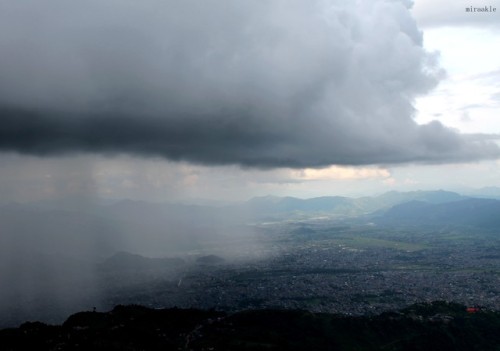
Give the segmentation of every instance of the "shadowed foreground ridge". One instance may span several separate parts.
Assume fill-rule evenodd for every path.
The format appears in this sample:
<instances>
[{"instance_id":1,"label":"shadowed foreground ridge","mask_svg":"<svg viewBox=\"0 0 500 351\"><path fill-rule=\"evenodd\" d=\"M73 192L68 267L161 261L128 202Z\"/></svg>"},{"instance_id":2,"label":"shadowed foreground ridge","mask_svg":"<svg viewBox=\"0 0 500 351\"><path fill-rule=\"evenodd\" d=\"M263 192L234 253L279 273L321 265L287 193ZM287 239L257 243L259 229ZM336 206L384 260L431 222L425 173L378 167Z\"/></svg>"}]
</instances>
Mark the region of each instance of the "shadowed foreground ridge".
<instances>
[{"instance_id":1,"label":"shadowed foreground ridge","mask_svg":"<svg viewBox=\"0 0 500 351\"><path fill-rule=\"evenodd\" d=\"M319 314L295 310L251 310L230 314L224 312L189 309L151 309L139 306L118 306L108 313L82 312L72 315L62 326L51 326L38 322L28 322L15 329L0 330L0 350L24 350L28 349L47 350L498 350L500 343L500 313L491 311L467 312L466 307L458 304L442 302L435 302L430 304L418 304L397 312L390 312L375 316L354 317L329 314Z\"/></svg>"}]
</instances>

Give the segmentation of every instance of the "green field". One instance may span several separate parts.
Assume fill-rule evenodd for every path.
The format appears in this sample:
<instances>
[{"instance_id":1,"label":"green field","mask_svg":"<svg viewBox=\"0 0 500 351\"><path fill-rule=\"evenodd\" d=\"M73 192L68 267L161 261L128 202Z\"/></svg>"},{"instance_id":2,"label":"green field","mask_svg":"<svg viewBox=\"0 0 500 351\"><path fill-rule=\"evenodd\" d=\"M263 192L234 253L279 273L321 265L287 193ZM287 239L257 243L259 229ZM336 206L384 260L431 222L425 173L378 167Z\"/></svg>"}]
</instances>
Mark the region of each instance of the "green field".
<instances>
[{"instance_id":1,"label":"green field","mask_svg":"<svg viewBox=\"0 0 500 351\"><path fill-rule=\"evenodd\" d=\"M373 238L357 236L349 238L346 237L338 238L331 240L336 244L341 245L347 248L358 249L381 248L385 248L399 250L408 252L412 252L422 250L428 248L428 246L423 244L410 243L406 242L389 240Z\"/></svg>"}]
</instances>

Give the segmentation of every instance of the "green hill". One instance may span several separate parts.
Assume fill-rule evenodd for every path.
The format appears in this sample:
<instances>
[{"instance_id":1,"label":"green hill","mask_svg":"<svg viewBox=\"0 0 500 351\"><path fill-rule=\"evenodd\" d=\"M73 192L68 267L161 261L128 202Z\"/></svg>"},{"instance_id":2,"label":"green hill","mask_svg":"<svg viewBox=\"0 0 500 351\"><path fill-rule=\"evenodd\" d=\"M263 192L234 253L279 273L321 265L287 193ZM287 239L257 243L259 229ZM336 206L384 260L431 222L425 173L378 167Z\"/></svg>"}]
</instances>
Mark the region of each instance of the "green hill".
<instances>
[{"instance_id":1,"label":"green hill","mask_svg":"<svg viewBox=\"0 0 500 351\"><path fill-rule=\"evenodd\" d=\"M71 316L62 326L50 326L38 322L22 324L19 328L0 331L0 349L5 350L199 350L441 350L498 350L500 343L500 313L488 311L468 313L465 306L443 302L414 305L404 310L375 316L354 317L293 310L251 310L230 314L222 312L187 309L150 309L139 306L119 306L107 313L93 312L82 312Z\"/></svg>"}]
</instances>

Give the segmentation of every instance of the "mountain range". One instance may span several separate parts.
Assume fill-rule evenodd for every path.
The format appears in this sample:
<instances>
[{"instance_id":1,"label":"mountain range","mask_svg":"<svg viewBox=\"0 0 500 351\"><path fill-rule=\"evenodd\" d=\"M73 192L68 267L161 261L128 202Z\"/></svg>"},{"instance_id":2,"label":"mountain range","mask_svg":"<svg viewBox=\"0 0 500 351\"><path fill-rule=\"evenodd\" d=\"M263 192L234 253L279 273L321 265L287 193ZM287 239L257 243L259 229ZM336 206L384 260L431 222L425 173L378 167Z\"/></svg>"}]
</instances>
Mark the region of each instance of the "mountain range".
<instances>
[{"instance_id":1,"label":"mountain range","mask_svg":"<svg viewBox=\"0 0 500 351\"><path fill-rule=\"evenodd\" d=\"M491 229L498 229L500 226L500 201L492 199L469 198L467 199L445 203L438 203L438 204L421 201L412 201L396 205L391 208L375 220L377 223L384 224L434 225L465 225L475 227Z\"/></svg>"},{"instance_id":2,"label":"mountain range","mask_svg":"<svg viewBox=\"0 0 500 351\"><path fill-rule=\"evenodd\" d=\"M435 191L389 192L378 196L355 198L329 196L306 199L268 196L254 198L248 201L228 206L206 206L124 200L75 208L65 203L62 209L53 203L15 204L0 206L0 221L2 232L0 239L0 253L41 251L50 253L63 251L68 254L85 252L86 255L104 257L120 251L141 252L154 256L158 253L176 252L201 248L206 241L225 241L245 235L249 224L269 221L298 220L320 217L333 220L351 218L367 218L378 224L450 224L492 227L499 225L500 211L500 200L467 197L454 192L439 190Z\"/></svg>"},{"instance_id":3,"label":"mountain range","mask_svg":"<svg viewBox=\"0 0 500 351\"><path fill-rule=\"evenodd\" d=\"M318 197L309 199L302 199L291 197L278 197L270 196L253 198L240 206L257 218L271 217L275 216L277 218L301 214L305 215L310 214L337 216L356 216L386 210L395 205L411 201L422 201L427 203L436 204L447 203L460 200L467 198L466 197L454 192L439 190L435 191L423 191L403 192L391 191L378 196L354 198L335 196Z\"/></svg>"}]
</instances>

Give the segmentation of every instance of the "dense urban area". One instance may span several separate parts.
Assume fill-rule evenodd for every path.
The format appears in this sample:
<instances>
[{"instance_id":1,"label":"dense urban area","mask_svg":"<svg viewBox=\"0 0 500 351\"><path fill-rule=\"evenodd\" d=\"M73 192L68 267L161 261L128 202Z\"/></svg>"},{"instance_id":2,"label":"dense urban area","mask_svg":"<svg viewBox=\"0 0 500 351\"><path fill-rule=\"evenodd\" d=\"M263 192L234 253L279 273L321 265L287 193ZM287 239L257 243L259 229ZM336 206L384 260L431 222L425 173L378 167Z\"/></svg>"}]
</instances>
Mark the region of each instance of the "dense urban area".
<instances>
[{"instance_id":1,"label":"dense urban area","mask_svg":"<svg viewBox=\"0 0 500 351\"><path fill-rule=\"evenodd\" d=\"M5 287L0 291L1 327L16 326L27 320L38 320L47 323L60 323L73 313L80 311L108 312L118 305L141 305L151 308L196 308L229 312L257 309L294 309L359 316L399 310L416 303L445 301L485 310L500 310L500 237L498 233L500 222L500 200L473 198L449 192L388 193L377 197L356 199L337 197L307 199L266 197L254 199L236 206L212 207L159 204L124 201L85 210L27 206L4 206L0 213L7 235L2 238L9 250L4 252L0 274Z\"/></svg>"},{"instance_id":2,"label":"dense urban area","mask_svg":"<svg viewBox=\"0 0 500 351\"><path fill-rule=\"evenodd\" d=\"M360 315L399 309L414 303L441 300L496 310L500 310L500 242L495 234L465 227L436 229L398 228L383 228L373 225L347 224L340 227L328 220L267 224L257 226L264 245L230 261L216 255L200 256L188 263L165 270L150 269L141 272L136 281L133 277L139 271L123 269L119 279L115 270L111 271L115 278L103 279L107 292L103 306L109 308L118 304L138 303L152 307L191 307L226 310L238 310L252 308L280 308ZM127 255L121 253L121 259L127 262Z\"/></svg>"}]
</instances>

